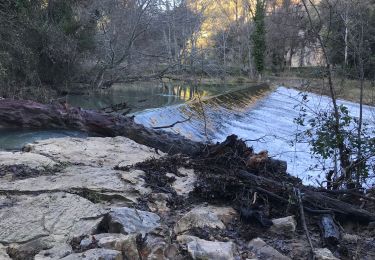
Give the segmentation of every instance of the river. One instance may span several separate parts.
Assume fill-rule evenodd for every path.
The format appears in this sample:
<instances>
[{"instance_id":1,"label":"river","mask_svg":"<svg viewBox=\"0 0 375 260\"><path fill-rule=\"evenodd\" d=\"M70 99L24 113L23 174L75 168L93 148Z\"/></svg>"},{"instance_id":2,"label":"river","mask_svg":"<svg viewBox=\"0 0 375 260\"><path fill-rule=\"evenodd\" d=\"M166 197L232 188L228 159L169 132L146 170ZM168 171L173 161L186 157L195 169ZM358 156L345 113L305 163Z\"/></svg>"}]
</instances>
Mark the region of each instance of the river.
<instances>
[{"instance_id":1,"label":"river","mask_svg":"<svg viewBox=\"0 0 375 260\"><path fill-rule=\"evenodd\" d=\"M72 105L96 109L106 107L110 105L125 102L132 108L131 112L135 117L135 121L146 126L166 126L178 121L188 121L177 125L165 131L174 131L194 140L216 142L224 140L229 134L235 134L244 139L257 151L267 150L272 157L287 161L289 173L300 178L307 184L313 184L324 179L324 173L321 162L311 156L309 144L303 143L294 143L298 129L293 119L299 116L299 105L302 97L299 91L283 87L275 89L253 85L205 85L197 87L178 84L166 84L143 83L134 85L118 85L108 91L94 93L88 96L71 96L66 99ZM0 149L18 149L28 142L52 137L71 136L86 137L83 133L68 131L27 131L1 130L0 135ZM309 107L315 111L326 108L330 105L328 97L323 97L309 93ZM375 120L375 107L364 106L364 120L373 128ZM360 113L358 104L345 101L338 101L348 107L354 117ZM307 117L313 117L313 112L307 111ZM326 160L327 165L332 163Z\"/></svg>"}]
</instances>

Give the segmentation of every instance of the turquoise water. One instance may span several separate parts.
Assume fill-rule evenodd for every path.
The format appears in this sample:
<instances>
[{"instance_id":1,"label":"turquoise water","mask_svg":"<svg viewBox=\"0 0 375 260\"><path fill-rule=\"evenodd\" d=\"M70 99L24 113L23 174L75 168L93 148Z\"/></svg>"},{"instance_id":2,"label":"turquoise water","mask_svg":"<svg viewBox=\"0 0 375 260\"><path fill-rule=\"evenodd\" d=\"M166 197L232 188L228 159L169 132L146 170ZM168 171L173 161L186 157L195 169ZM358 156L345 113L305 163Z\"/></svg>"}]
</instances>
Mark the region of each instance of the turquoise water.
<instances>
[{"instance_id":1,"label":"turquoise water","mask_svg":"<svg viewBox=\"0 0 375 260\"><path fill-rule=\"evenodd\" d=\"M20 150L25 144L40 140L44 140L44 139L64 137L70 136L77 137L87 137L87 134L80 132L76 131L56 130L30 130L8 129L0 129L0 149L5 150Z\"/></svg>"}]
</instances>

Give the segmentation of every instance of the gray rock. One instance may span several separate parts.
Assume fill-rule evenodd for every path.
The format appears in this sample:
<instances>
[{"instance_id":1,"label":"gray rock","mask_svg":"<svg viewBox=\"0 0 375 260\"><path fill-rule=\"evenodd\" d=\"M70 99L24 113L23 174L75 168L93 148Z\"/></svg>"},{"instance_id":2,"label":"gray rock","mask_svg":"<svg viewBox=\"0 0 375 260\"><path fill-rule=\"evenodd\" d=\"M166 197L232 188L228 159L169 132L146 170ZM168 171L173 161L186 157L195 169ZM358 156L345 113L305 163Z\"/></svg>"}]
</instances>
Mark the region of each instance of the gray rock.
<instances>
[{"instance_id":1,"label":"gray rock","mask_svg":"<svg viewBox=\"0 0 375 260\"><path fill-rule=\"evenodd\" d=\"M145 242L142 247L142 255L144 255L146 259L151 260L165 260L169 259L172 260L176 259L176 255L179 253L178 248L176 244L170 244L166 241L165 237L157 236L158 235L149 234Z\"/></svg>"},{"instance_id":2,"label":"gray rock","mask_svg":"<svg viewBox=\"0 0 375 260\"><path fill-rule=\"evenodd\" d=\"M51 193L34 196L28 196L24 195L15 197L17 202L14 205L0 209L0 241L7 243L24 243L38 238L47 237L51 237L57 242L64 242L76 236L91 234L95 231L105 212L101 207L79 196L60 192L58 193Z\"/></svg>"},{"instance_id":3,"label":"gray rock","mask_svg":"<svg viewBox=\"0 0 375 260\"><path fill-rule=\"evenodd\" d=\"M53 237L47 236L48 237L43 237L37 238L28 242L19 244L13 243L8 246L8 248L7 252L11 257L13 259L20 260L33 258L36 254L42 250L46 250L52 248L55 244L56 246L56 242Z\"/></svg>"},{"instance_id":4,"label":"gray rock","mask_svg":"<svg viewBox=\"0 0 375 260\"><path fill-rule=\"evenodd\" d=\"M143 236L159 227L160 227L160 218L158 215L151 212L142 211L125 207L120 208L113 208L109 214L110 218L109 223L109 232L114 233L132 234L137 233L141 233Z\"/></svg>"},{"instance_id":5,"label":"gray rock","mask_svg":"<svg viewBox=\"0 0 375 260\"><path fill-rule=\"evenodd\" d=\"M256 255L259 260L270 260L268 259L277 260L290 260L290 258L286 256L285 256L278 251L272 247L268 245L263 240L259 238L255 238L249 242L248 246L252 252Z\"/></svg>"},{"instance_id":6,"label":"gray rock","mask_svg":"<svg viewBox=\"0 0 375 260\"><path fill-rule=\"evenodd\" d=\"M123 257L121 252L115 250L100 248L94 248L96 249L91 249L82 253L80 253L72 254L63 258L60 259L62 260L78 260L82 259L87 260L123 260Z\"/></svg>"},{"instance_id":7,"label":"gray rock","mask_svg":"<svg viewBox=\"0 0 375 260\"><path fill-rule=\"evenodd\" d=\"M93 235L88 238L82 240L80 245L82 249L86 249L90 246L95 242L98 247L103 248L116 250L122 252L124 256L128 259L139 259L139 256L137 246L137 234L128 235L113 233L103 233L101 234Z\"/></svg>"},{"instance_id":8,"label":"gray rock","mask_svg":"<svg viewBox=\"0 0 375 260\"><path fill-rule=\"evenodd\" d=\"M339 260L338 258L334 257L334 256L330 250L326 248L318 248L314 249L314 259L319 260Z\"/></svg>"},{"instance_id":9,"label":"gray rock","mask_svg":"<svg viewBox=\"0 0 375 260\"><path fill-rule=\"evenodd\" d=\"M146 239L142 245L142 249L140 252L144 257L144 259L153 260L165 260L169 259L173 260L177 258L175 258L176 253L174 250L175 245L171 245L165 240L169 238L157 235L155 235L151 233L150 235L149 233Z\"/></svg>"},{"instance_id":10,"label":"gray rock","mask_svg":"<svg viewBox=\"0 0 375 260\"><path fill-rule=\"evenodd\" d=\"M0 259L5 260L11 260L11 259L7 253L6 247L1 244L0 245Z\"/></svg>"},{"instance_id":11,"label":"gray rock","mask_svg":"<svg viewBox=\"0 0 375 260\"><path fill-rule=\"evenodd\" d=\"M152 212L157 212L164 213L169 211L170 210L167 205L167 203L170 198L170 194L160 193L152 193L150 197L150 200L147 204L149 208Z\"/></svg>"},{"instance_id":12,"label":"gray rock","mask_svg":"<svg viewBox=\"0 0 375 260\"><path fill-rule=\"evenodd\" d=\"M13 181L4 181L0 182L0 190L7 191L22 191L27 192L31 191L35 192L60 191L73 191L80 190L91 191L97 194L97 196L103 195L112 196L115 194L130 202L134 202L142 195L148 194L151 190L144 188L142 183L133 184L124 182L121 177L122 172L116 171L108 167L102 168L87 166L71 166L54 175L43 176Z\"/></svg>"},{"instance_id":13,"label":"gray rock","mask_svg":"<svg viewBox=\"0 0 375 260\"><path fill-rule=\"evenodd\" d=\"M177 239L181 244L185 244L190 255L194 259L220 260L230 260L234 259L235 247L234 243L230 242L216 242L204 240L197 237L191 236L182 235L177 237Z\"/></svg>"},{"instance_id":14,"label":"gray rock","mask_svg":"<svg viewBox=\"0 0 375 260\"><path fill-rule=\"evenodd\" d=\"M179 176L178 176L171 174L175 179L175 180L172 185L178 195L185 196L185 197L189 195L189 193L193 191L194 189L194 185L196 181L196 176L193 169L180 168L178 169L179 173ZM182 177L180 176L183 175Z\"/></svg>"},{"instance_id":15,"label":"gray rock","mask_svg":"<svg viewBox=\"0 0 375 260\"><path fill-rule=\"evenodd\" d=\"M297 223L294 217L295 216L289 216L287 217L275 219L272 220L273 225L271 226L270 231L278 234L282 234L287 235L292 234L294 233L296 229Z\"/></svg>"},{"instance_id":16,"label":"gray rock","mask_svg":"<svg viewBox=\"0 0 375 260\"><path fill-rule=\"evenodd\" d=\"M45 156L38 154L31 153L15 152L10 152L0 151L0 166L19 165L26 165L31 168L41 170L47 167L52 167L57 165L57 163L51 159Z\"/></svg>"},{"instance_id":17,"label":"gray rock","mask_svg":"<svg viewBox=\"0 0 375 260\"><path fill-rule=\"evenodd\" d=\"M361 238L360 236L346 233L345 233L343 234L342 235L342 239L344 242L351 243L357 243Z\"/></svg>"},{"instance_id":18,"label":"gray rock","mask_svg":"<svg viewBox=\"0 0 375 260\"><path fill-rule=\"evenodd\" d=\"M35 257L34 260L57 260L67 256L73 253L72 247L69 245L65 243L63 244L59 244L50 249L40 251Z\"/></svg>"},{"instance_id":19,"label":"gray rock","mask_svg":"<svg viewBox=\"0 0 375 260\"><path fill-rule=\"evenodd\" d=\"M115 165L125 166L134 164L143 161L152 157L158 158L161 156L156 153L154 149L139 144L125 137L106 137L108 138L91 137L83 139L79 138L65 137L67 138L53 138L26 145L26 150L36 154L47 155L58 162L95 166L107 166L112 167Z\"/></svg>"},{"instance_id":20,"label":"gray rock","mask_svg":"<svg viewBox=\"0 0 375 260\"><path fill-rule=\"evenodd\" d=\"M198 206L190 211L181 218L175 225L174 230L177 235L193 228L202 228L206 227L224 229L225 226L222 220L228 222L237 214L232 208L228 207L201 206Z\"/></svg>"}]
</instances>

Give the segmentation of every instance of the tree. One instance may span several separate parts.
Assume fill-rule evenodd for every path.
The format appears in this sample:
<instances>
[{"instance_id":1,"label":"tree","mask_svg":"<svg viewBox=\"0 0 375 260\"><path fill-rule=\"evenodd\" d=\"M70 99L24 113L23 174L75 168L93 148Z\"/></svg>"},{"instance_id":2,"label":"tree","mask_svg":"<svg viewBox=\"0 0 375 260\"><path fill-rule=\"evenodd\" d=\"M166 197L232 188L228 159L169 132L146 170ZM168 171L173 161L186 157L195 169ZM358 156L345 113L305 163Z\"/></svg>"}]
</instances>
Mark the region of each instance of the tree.
<instances>
[{"instance_id":1,"label":"tree","mask_svg":"<svg viewBox=\"0 0 375 260\"><path fill-rule=\"evenodd\" d=\"M63 1L64 0L32 1L21 0L13 1L6 0L0 2L0 21L2 25L0 29L0 52L2 56L0 65L2 73L0 78L2 89L5 95L16 96L30 96L46 85L51 85L58 87L69 84L75 77L80 75L79 62L94 47L93 34L95 27L95 19L84 9L78 14L81 2L73 0Z\"/></svg>"},{"instance_id":2,"label":"tree","mask_svg":"<svg viewBox=\"0 0 375 260\"><path fill-rule=\"evenodd\" d=\"M265 33L266 35L265 26L265 1L261 0L257 0L254 18L254 31L252 35L253 45L253 53L254 61L257 71L259 74L261 76L265 68L265 60L264 62L265 56L266 46Z\"/></svg>"},{"instance_id":3,"label":"tree","mask_svg":"<svg viewBox=\"0 0 375 260\"><path fill-rule=\"evenodd\" d=\"M338 104L336 91L337 90L333 80L333 75L334 59L336 50L330 48L332 40L333 33L331 25L337 21L332 19L341 17L331 15L323 16L324 12L331 14L335 13L335 5L329 0L321 1L318 6L311 0L302 0L310 24L310 28L316 38L323 53L325 64L325 74L328 80L328 85L332 107L327 110L319 111L316 116L308 122L309 127L304 133L312 147L313 153L319 155L324 159L330 158L335 163L338 157L340 168L334 167L330 173L329 179L334 175L335 183L348 188L360 187L362 182L366 180L370 167L369 163L375 152L373 148L374 139L364 123L362 119L363 88L364 86L364 71L365 57L368 49L364 40L364 29L367 23L366 21L368 6L354 4L351 8L351 12L355 11L356 17L361 17L356 24L356 29L352 31L348 23L345 30L349 35L349 39L344 40L342 51L346 53L347 48L351 50L351 54L357 73L360 86L360 112L357 118L350 115L348 109L344 106ZM303 113L302 119L296 121L301 125L305 125L303 118L305 114Z\"/></svg>"}]
</instances>

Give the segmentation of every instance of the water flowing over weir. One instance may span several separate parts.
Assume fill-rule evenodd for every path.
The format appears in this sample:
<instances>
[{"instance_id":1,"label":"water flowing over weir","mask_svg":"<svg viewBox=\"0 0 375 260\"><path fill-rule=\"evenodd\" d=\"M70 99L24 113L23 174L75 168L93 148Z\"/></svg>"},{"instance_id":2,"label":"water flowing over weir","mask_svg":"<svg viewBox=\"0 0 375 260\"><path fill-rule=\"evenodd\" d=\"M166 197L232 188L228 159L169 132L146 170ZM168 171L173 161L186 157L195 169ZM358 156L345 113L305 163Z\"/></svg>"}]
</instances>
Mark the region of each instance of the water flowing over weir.
<instances>
[{"instance_id":1,"label":"water flowing over weir","mask_svg":"<svg viewBox=\"0 0 375 260\"><path fill-rule=\"evenodd\" d=\"M277 88L273 93L262 87L251 87L247 89L232 92L199 102L148 110L138 113L135 118L136 122L141 123L148 127L165 126L191 118L188 122L178 124L165 131L174 131L194 140L201 141L223 141L229 134L235 134L244 139L258 151L267 149L271 157L287 161L289 173L300 178L307 184L316 184L316 180L324 180L325 176L320 167L316 168L315 164L322 165L317 159L311 158L309 145L305 143L292 144L296 137L297 127L293 120L299 116L299 105L302 98L299 91L282 87ZM309 93L309 107L314 111L330 107L330 98ZM375 107L364 106L364 120L373 128L375 120ZM352 116L359 116L359 104L345 101L338 102L347 106ZM313 113L308 111L308 117L312 117Z\"/></svg>"}]
</instances>

